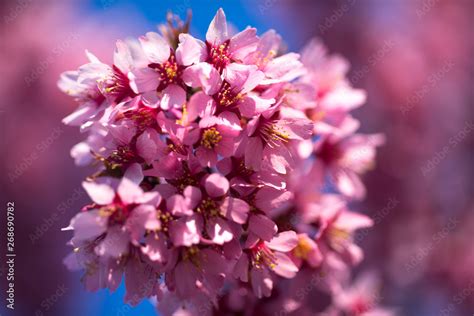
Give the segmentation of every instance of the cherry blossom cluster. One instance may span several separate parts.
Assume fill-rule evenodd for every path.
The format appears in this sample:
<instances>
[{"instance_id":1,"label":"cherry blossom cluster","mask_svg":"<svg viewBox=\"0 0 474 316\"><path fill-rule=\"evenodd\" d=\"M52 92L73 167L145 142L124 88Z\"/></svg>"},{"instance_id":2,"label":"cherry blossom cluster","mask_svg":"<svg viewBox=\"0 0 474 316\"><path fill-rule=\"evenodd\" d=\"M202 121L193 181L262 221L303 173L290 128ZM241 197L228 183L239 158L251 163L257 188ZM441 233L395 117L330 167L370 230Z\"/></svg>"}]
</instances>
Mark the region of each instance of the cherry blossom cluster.
<instances>
[{"instance_id":1,"label":"cherry blossom cluster","mask_svg":"<svg viewBox=\"0 0 474 316\"><path fill-rule=\"evenodd\" d=\"M79 103L78 109L63 120L66 125L79 126L86 139L72 148L71 153L77 165L92 165L98 170L82 183L91 200L71 221L66 229L74 230L70 244L75 250L64 260L69 269L85 271L82 280L89 291L107 288L113 291L125 280L127 303L134 305L147 298L156 298L158 312L163 315L208 315L221 313L264 314L278 312L303 314L312 312L314 305L305 302L322 293L332 298L319 312L359 314L376 308L372 293L355 292L350 296L347 292L350 268L362 259L363 253L354 242L355 230L373 225L371 219L348 209L347 202L364 197L365 189L359 177L373 165L376 147L383 142L383 136L355 134L360 124L349 112L365 103L365 92L351 87L346 77L348 63L341 57L328 55L323 45L314 39L300 53L284 53L281 37L273 29L259 36L255 28L249 28L232 35L223 11L219 10L210 24L204 41L189 35L189 23L172 23L159 34L151 31L137 40L117 41L112 66L104 63L87 51L89 62L75 71L64 72L58 86Z\"/></svg>"}]
</instances>

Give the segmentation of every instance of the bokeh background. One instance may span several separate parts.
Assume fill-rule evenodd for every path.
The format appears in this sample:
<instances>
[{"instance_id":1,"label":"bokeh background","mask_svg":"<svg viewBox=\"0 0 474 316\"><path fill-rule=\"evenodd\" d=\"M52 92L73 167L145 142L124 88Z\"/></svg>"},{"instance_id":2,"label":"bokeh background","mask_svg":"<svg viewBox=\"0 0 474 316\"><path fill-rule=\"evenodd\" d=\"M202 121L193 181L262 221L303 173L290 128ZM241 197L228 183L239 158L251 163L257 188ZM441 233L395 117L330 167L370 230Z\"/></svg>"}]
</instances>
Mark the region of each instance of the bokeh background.
<instances>
[{"instance_id":1,"label":"bokeh background","mask_svg":"<svg viewBox=\"0 0 474 316\"><path fill-rule=\"evenodd\" d=\"M262 32L269 28L275 28L286 41L289 50L297 51L313 36L322 37L330 52L344 55L352 65L349 77L355 87L367 89L368 103L354 113L362 122L362 132L385 132L388 142L379 151L376 168L367 174L368 198L353 208L366 212L375 220L375 227L357 237L366 252L366 259L356 272L375 269L383 280L382 304L398 308L400 315L471 315L474 311L474 231L473 164L474 127L473 106L474 0L360 0L320 1L276 0L248 1L134 0L52 1L14 0L0 2L0 67L2 76L0 87L0 180L2 206L8 201L15 201L16 253L15 289L16 293L15 314L5 309L5 215L1 216L2 245L0 266L2 297L0 315L153 315L152 303L145 302L135 308L122 304L123 286L116 292L86 293L79 282L80 274L67 272L61 261L70 249L65 244L70 235L59 231L88 199L79 184L91 170L75 167L68 153L71 146L82 138L77 129L63 126L60 120L74 109L75 104L57 89L56 82L62 71L76 68L86 62L84 50L88 49L105 61L111 61L115 39L138 36L157 27L169 9L184 17L188 8L193 10L192 32L202 37L218 7L223 7L229 20L239 29L251 24Z\"/></svg>"}]
</instances>

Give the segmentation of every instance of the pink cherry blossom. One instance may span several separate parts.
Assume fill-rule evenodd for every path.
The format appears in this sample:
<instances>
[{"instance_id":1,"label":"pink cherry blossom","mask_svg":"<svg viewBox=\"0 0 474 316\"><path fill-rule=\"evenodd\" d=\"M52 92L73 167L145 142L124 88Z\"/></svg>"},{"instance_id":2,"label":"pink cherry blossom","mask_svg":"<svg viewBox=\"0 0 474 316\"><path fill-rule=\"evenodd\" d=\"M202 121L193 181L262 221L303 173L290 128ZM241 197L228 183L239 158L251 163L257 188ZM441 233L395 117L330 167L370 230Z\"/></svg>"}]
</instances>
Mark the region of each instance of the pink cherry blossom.
<instances>
[{"instance_id":1,"label":"pink cherry blossom","mask_svg":"<svg viewBox=\"0 0 474 316\"><path fill-rule=\"evenodd\" d=\"M136 40L117 42L112 65L107 65L88 52L89 63L61 75L59 87L79 104L78 110L63 120L65 124L79 126L86 139L73 147L71 154L77 165L94 165L95 171L82 185L92 201L75 215L66 230L74 230L69 244L75 250L63 261L70 270L84 270L83 284L90 291L107 288L113 291L125 280L125 303L135 306L145 299L155 298L161 315L212 315L220 313L250 315L284 313L305 315L321 313L331 314L379 311L368 307L367 287L354 286L363 293L355 295L348 284L351 268L362 260L363 253L354 236L357 230L373 226L373 220L349 209L349 201L363 198L365 190L360 177L374 165L376 148L384 142L382 134L356 134L360 124L349 112L364 102L366 93L351 87L346 78L348 63L340 56L328 56L321 42L314 40L299 54L291 52L283 54L282 38L273 29L257 37L257 30L250 27L232 36L223 10L219 8L202 41L187 33L190 25L171 17L161 34L150 32ZM314 303L322 292L333 299L324 307ZM318 276L322 276L311 284L311 297L297 294Z\"/></svg>"}]
</instances>

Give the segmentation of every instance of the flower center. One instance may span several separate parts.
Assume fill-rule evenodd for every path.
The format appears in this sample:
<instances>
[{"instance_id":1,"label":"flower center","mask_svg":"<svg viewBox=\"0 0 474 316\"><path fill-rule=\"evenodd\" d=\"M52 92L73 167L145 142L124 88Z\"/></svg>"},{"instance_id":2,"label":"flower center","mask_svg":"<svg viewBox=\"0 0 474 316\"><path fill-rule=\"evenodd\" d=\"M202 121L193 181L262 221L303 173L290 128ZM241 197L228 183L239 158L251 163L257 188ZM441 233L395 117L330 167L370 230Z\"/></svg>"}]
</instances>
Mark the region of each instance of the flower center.
<instances>
[{"instance_id":1,"label":"flower center","mask_svg":"<svg viewBox=\"0 0 474 316\"><path fill-rule=\"evenodd\" d=\"M205 198L207 199L202 200L201 204L197 207L196 211L206 217L206 218L215 217L219 216L220 214L219 208L217 203L213 200L209 198Z\"/></svg>"},{"instance_id":2,"label":"flower center","mask_svg":"<svg viewBox=\"0 0 474 316\"><path fill-rule=\"evenodd\" d=\"M211 128L206 129L203 133L201 141L201 145L208 149L213 149L222 139L222 137L220 133L215 127L211 127Z\"/></svg>"},{"instance_id":3,"label":"flower center","mask_svg":"<svg viewBox=\"0 0 474 316\"><path fill-rule=\"evenodd\" d=\"M340 158L342 154L341 151L338 146L327 141L324 141L324 142L320 147L316 153L316 157L321 159L326 165L330 164L336 161Z\"/></svg>"},{"instance_id":4,"label":"flower center","mask_svg":"<svg viewBox=\"0 0 474 316\"><path fill-rule=\"evenodd\" d=\"M127 97L132 97L136 95L131 89L129 83L130 83L128 77L124 74L115 66L113 67L112 73L107 77L98 81L97 84L102 94L111 96L115 99L114 101L118 103Z\"/></svg>"},{"instance_id":5,"label":"flower center","mask_svg":"<svg viewBox=\"0 0 474 316\"><path fill-rule=\"evenodd\" d=\"M170 84L177 84L181 75L182 71L177 63L174 55L171 55L168 61L162 64L154 63L149 64L149 67L155 69L158 73L160 77L160 85L157 90L160 91L167 87Z\"/></svg>"},{"instance_id":6,"label":"flower center","mask_svg":"<svg viewBox=\"0 0 474 316\"><path fill-rule=\"evenodd\" d=\"M136 159L136 155L134 151L127 145L121 145L117 147L117 149L113 151L107 159L108 162L114 164L125 164L133 161Z\"/></svg>"},{"instance_id":7,"label":"flower center","mask_svg":"<svg viewBox=\"0 0 474 316\"><path fill-rule=\"evenodd\" d=\"M240 93L236 93L231 89L231 85L226 81L224 81L219 91L214 97L216 101L219 106L228 108L229 107L236 104L241 98L242 100L242 96Z\"/></svg>"},{"instance_id":8,"label":"flower center","mask_svg":"<svg viewBox=\"0 0 474 316\"><path fill-rule=\"evenodd\" d=\"M160 221L161 225L161 230L165 232L167 232L168 231L169 223L173 220L173 216L168 212L164 212L160 210L157 212L157 216Z\"/></svg>"},{"instance_id":9,"label":"flower center","mask_svg":"<svg viewBox=\"0 0 474 316\"><path fill-rule=\"evenodd\" d=\"M276 121L268 122L263 125L260 130L260 134L262 138L271 148L278 147L283 143L289 142L289 134L285 131L283 127L279 126Z\"/></svg>"},{"instance_id":10,"label":"flower center","mask_svg":"<svg viewBox=\"0 0 474 316\"><path fill-rule=\"evenodd\" d=\"M276 258L272 251L264 244L261 240L258 244L251 249L251 257L252 265L258 268L265 266L269 267L270 269L274 269L276 265Z\"/></svg>"},{"instance_id":11,"label":"flower center","mask_svg":"<svg viewBox=\"0 0 474 316\"><path fill-rule=\"evenodd\" d=\"M156 111L153 109L148 108L144 107L141 107L136 110L128 111L124 113L124 117L125 117L134 121L135 122L135 126L137 126L138 132L141 132L150 127L157 127L156 115Z\"/></svg>"},{"instance_id":12,"label":"flower center","mask_svg":"<svg viewBox=\"0 0 474 316\"><path fill-rule=\"evenodd\" d=\"M309 241L304 238L300 238L297 246L293 251L295 256L302 259L307 259L310 252L311 252L312 248L312 247Z\"/></svg>"},{"instance_id":13,"label":"flower center","mask_svg":"<svg viewBox=\"0 0 474 316\"><path fill-rule=\"evenodd\" d=\"M328 232L329 245L335 250L341 252L343 251L346 246L351 240L351 236L349 232L345 230L334 227L331 227Z\"/></svg>"},{"instance_id":14,"label":"flower center","mask_svg":"<svg viewBox=\"0 0 474 316\"><path fill-rule=\"evenodd\" d=\"M201 266L201 262L198 255L200 251L198 247L194 246L192 246L187 248L183 251L182 256L183 260L188 261L188 260L192 263L197 267L200 268Z\"/></svg>"},{"instance_id":15,"label":"flower center","mask_svg":"<svg viewBox=\"0 0 474 316\"><path fill-rule=\"evenodd\" d=\"M208 62L214 65L217 70L221 72L231 61L231 59L229 49L229 40L228 40L223 43L219 45L214 45L207 42L206 42L208 50Z\"/></svg>"}]
</instances>

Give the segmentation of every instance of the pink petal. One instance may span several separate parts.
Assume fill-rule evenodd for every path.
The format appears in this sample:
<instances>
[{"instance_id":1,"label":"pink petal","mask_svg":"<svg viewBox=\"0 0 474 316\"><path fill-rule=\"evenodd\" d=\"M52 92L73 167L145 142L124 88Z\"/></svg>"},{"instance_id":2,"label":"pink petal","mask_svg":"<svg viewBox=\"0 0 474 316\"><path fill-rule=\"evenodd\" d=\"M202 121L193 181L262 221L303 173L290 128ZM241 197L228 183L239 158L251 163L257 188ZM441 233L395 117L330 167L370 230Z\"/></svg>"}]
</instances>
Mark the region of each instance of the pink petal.
<instances>
[{"instance_id":1,"label":"pink petal","mask_svg":"<svg viewBox=\"0 0 474 316\"><path fill-rule=\"evenodd\" d=\"M229 50L233 58L237 60L241 60L245 58L249 54L255 50L259 42L259 40L256 34L256 28L248 28L243 31L236 34L230 40Z\"/></svg>"},{"instance_id":2,"label":"pink petal","mask_svg":"<svg viewBox=\"0 0 474 316\"><path fill-rule=\"evenodd\" d=\"M153 92L156 96L156 90L160 82L160 78L158 73L154 70L150 68L139 68L131 71L128 75L130 82L130 86L135 93Z\"/></svg>"},{"instance_id":3,"label":"pink petal","mask_svg":"<svg viewBox=\"0 0 474 316\"><path fill-rule=\"evenodd\" d=\"M138 244L140 240L145 234L146 230L154 231L161 228L161 224L157 217L156 207L149 205L139 205L133 209L130 215L125 224L128 231L129 231L132 243Z\"/></svg>"},{"instance_id":4,"label":"pink petal","mask_svg":"<svg viewBox=\"0 0 474 316\"><path fill-rule=\"evenodd\" d=\"M340 191L340 192L348 197L359 200L364 198L366 191L364 185L357 174L352 171L347 169L338 168L332 171L332 175L335 182L336 186Z\"/></svg>"},{"instance_id":5,"label":"pink petal","mask_svg":"<svg viewBox=\"0 0 474 316\"><path fill-rule=\"evenodd\" d=\"M138 185L127 178L122 178L122 179L117 189L117 192L123 202L127 204L133 204L137 199L143 195L143 191Z\"/></svg>"},{"instance_id":6,"label":"pink petal","mask_svg":"<svg viewBox=\"0 0 474 316\"><path fill-rule=\"evenodd\" d=\"M142 182L144 177L143 174L141 165L137 163L134 163L129 166L125 172L124 177L131 181L133 183L137 185L138 185Z\"/></svg>"},{"instance_id":7,"label":"pink petal","mask_svg":"<svg viewBox=\"0 0 474 316\"><path fill-rule=\"evenodd\" d=\"M275 99L271 98L272 99L263 98L256 95L247 95L240 101L239 105L239 109L242 115L246 117L251 118L257 115L261 114L268 109L275 103Z\"/></svg>"},{"instance_id":8,"label":"pink petal","mask_svg":"<svg viewBox=\"0 0 474 316\"><path fill-rule=\"evenodd\" d=\"M278 234L274 237L268 242L266 244L269 248L274 250L277 251L284 252L288 252L292 250L296 247L298 243L298 239L297 234L293 231L286 231Z\"/></svg>"},{"instance_id":9,"label":"pink petal","mask_svg":"<svg viewBox=\"0 0 474 316\"><path fill-rule=\"evenodd\" d=\"M132 55L128 46L124 41L120 40L119 39L116 43L116 48L114 52L114 65L124 73L126 73L132 69L133 63Z\"/></svg>"},{"instance_id":10,"label":"pink petal","mask_svg":"<svg viewBox=\"0 0 474 316\"><path fill-rule=\"evenodd\" d=\"M167 42L163 37L158 34L154 32L148 32L146 35L139 38L144 52L147 57L151 63L156 63L161 64L167 61L170 55L170 47Z\"/></svg>"},{"instance_id":11,"label":"pink petal","mask_svg":"<svg viewBox=\"0 0 474 316\"><path fill-rule=\"evenodd\" d=\"M176 266L174 275L176 280L176 289L180 297L186 298L187 297L191 297L196 292L197 288L196 282L200 279L200 273L198 269L191 262L187 261L182 261Z\"/></svg>"},{"instance_id":12,"label":"pink petal","mask_svg":"<svg viewBox=\"0 0 474 316\"><path fill-rule=\"evenodd\" d=\"M206 225L206 230L210 238L215 244L221 245L233 239L233 234L226 220L221 218L217 217L215 218L211 218L207 220Z\"/></svg>"},{"instance_id":13,"label":"pink petal","mask_svg":"<svg viewBox=\"0 0 474 316\"><path fill-rule=\"evenodd\" d=\"M179 36L179 42L180 42L176 51L176 57L177 61L180 65L187 66L198 63L204 61L207 57L207 53L206 48L204 42L201 41L188 34L182 33Z\"/></svg>"},{"instance_id":14,"label":"pink petal","mask_svg":"<svg viewBox=\"0 0 474 316\"><path fill-rule=\"evenodd\" d=\"M70 226L74 231L74 241L79 242L97 237L103 233L107 230L107 225L108 217L100 216L98 210L92 210L94 211L82 212L76 215L71 219Z\"/></svg>"},{"instance_id":15,"label":"pink petal","mask_svg":"<svg viewBox=\"0 0 474 316\"><path fill-rule=\"evenodd\" d=\"M161 108L165 110L167 110L173 108L180 108L185 104L186 100L186 93L183 88L177 85L172 84L168 86L161 92L163 93L161 101Z\"/></svg>"},{"instance_id":16,"label":"pink petal","mask_svg":"<svg viewBox=\"0 0 474 316\"><path fill-rule=\"evenodd\" d=\"M137 139L136 146L138 155L144 159L146 163L150 164L153 160L157 158L157 154L158 148L157 141L156 143L158 137L157 132L153 129L148 129L140 135Z\"/></svg>"},{"instance_id":17,"label":"pink petal","mask_svg":"<svg viewBox=\"0 0 474 316\"><path fill-rule=\"evenodd\" d=\"M206 34L206 39L208 43L218 45L222 43L228 39L228 33L227 28L226 17L224 11L220 8L211 22L209 26L208 30Z\"/></svg>"},{"instance_id":18,"label":"pink petal","mask_svg":"<svg viewBox=\"0 0 474 316\"><path fill-rule=\"evenodd\" d=\"M240 257L235 266L234 267L233 275L234 277L239 279L244 282L248 282L248 274L249 260L247 254L243 253Z\"/></svg>"},{"instance_id":19,"label":"pink petal","mask_svg":"<svg viewBox=\"0 0 474 316\"><path fill-rule=\"evenodd\" d=\"M202 88L204 92L208 95L212 95L218 92L221 86L221 78L219 73L211 64L205 63L200 63L186 68L182 75L182 79L186 85L195 88Z\"/></svg>"},{"instance_id":20,"label":"pink petal","mask_svg":"<svg viewBox=\"0 0 474 316\"><path fill-rule=\"evenodd\" d=\"M162 234L158 235L151 234L146 237L145 246L141 246L142 253L144 254L152 261L163 263L167 260L168 250L166 246L165 239L165 235Z\"/></svg>"},{"instance_id":21,"label":"pink petal","mask_svg":"<svg viewBox=\"0 0 474 316\"><path fill-rule=\"evenodd\" d=\"M261 214L251 215L249 221L249 230L253 232L257 236L262 239L266 241L270 241L273 237L277 231L277 227L275 223L270 219L266 216Z\"/></svg>"},{"instance_id":22,"label":"pink petal","mask_svg":"<svg viewBox=\"0 0 474 316\"><path fill-rule=\"evenodd\" d=\"M221 206L221 211L222 215L230 219L239 224L244 224L247 220L249 209L249 205L244 201L240 199L231 197L226 197Z\"/></svg>"},{"instance_id":23,"label":"pink petal","mask_svg":"<svg viewBox=\"0 0 474 316\"><path fill-rule=\"evenodd\" d=\"M202 229L202 219L199 215L195 215L185 218L184 217L177 220L171 222L169 229L170 233L170 237L172 241L175 246L190 246L194 244L198 244L200 240L200 233Z\"/></svg>"},{"instance_id":24,"label":"pink petal","mask_svg":"<svg viewBox=\"0 0 474 316\"><path fill-rule=\"evenodd\" d=\"M118 226L113 226L115 227L109 228L105 238L100 244L95 247L95 253L99 256L117 258L124 254L128 251L129 241L129 235L127 231Z\"/></svg>"},{"instance_id":25,"label":"pink petal","mask_svg":"<svg viewBox=\"0 0 474 316\"><path fill-rule=\"evenodd\" d=\"M273 269L274 272L280 276L286 278L293 278L296 274L298 272L298 268L294 263L286 254L279 252L274 252L274 255L276 259L276 265Z\"/></svg>"},{"instance_id":26,"label":"pink petal","mask_svg":"<svg viewBox=\"0 0 474 316\"><path fill-rule=\"evenodd\" d=\"M105 205L109 204L113 202L115 196L115 192L112 187L107 184L101 184L94 182L87 182L85 181L81 184L90 197L96 204L101 205Z\"/></svg>"},{"instance_id":27,"label":"pink petal","mask_svg":"<svg viewBox=\"0 0 474 316\"><path fill-rule=\"evenodd\" d=\"M372 219L365 215L349 211L342 211L334 223L335 226L339 228L350 232L354 231L358 229L371 227L374 223Z\"/></svg>"},{"instance_id":28,"label":"pink petal","mask_svg":"<svg viewBox=\"0 0 474 316\"><path fill-rule=\"evenodd\" d=\"M210 197L218 197L223 195L227 193L229 189L229 181L222 175L218 173L213 173L206 178L205 183L205 188Z\"/></svg>"},{"instance_id":29,"label":"pink petal","mask_svg":"<svg viewBox=\"0 0 474 316\"><path fill-rule=\"evenodd\" d=\"M206 149L202 147L199 147L196 151L196 156L200 164L204 167L214 167L216 164L218 159L217 155L215 151Z\"/></svg>"},{"instance_id":30,"label":"pink petal","mask_svg":"<svg viewBox=\"0 0 474 316\"><path fill-rule=\"evenodd\" d=\"M261 210L268 214L277 213L288 206L293 196L290 191L282 190L278 190L267 186L260 189L257 193L255 199L255 205Z\"/></svg>"},{"instance_id":31,"label":"pink petal","mask_svg":"<svg viewBox=\"0 0 474 316\"><path fill-rule=\"evenodd\" d=\"M196 120L197 116L201 117L208 117L213 115L215 111L216 105L215 107L215 102L212 98L201 91L200 91L192 95L187 105L189 120Z\"/></svg>"},{"instance_id":32,"label":"pink petal","mask_svg":"<svg viewBox=\"0 0 474 316\"><path fill-rule=\"evenodd\" d=\"M273 286L273 281L270 276L266 269L258 268L251 268L251 275L252 285L253 291L257 298L270 297Z\"/></svg>"},{"instance_id":33,"label":"pink petal","mask_svg":"<svg viewBox=\"0 0 474 316\"><path fill-rule=\"evenodd\" d=\"M245 164L247 168L257 171L259 171L262 162L263 154L263 144L260 138L258 137L250 137L247 144L245 154Z\"/></svg>"}]
</instances>

